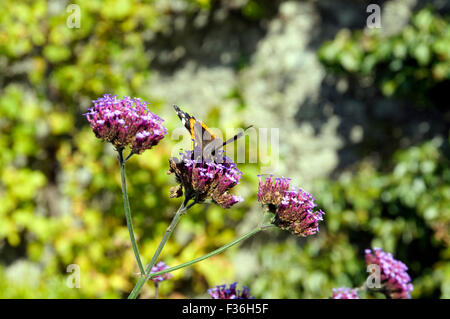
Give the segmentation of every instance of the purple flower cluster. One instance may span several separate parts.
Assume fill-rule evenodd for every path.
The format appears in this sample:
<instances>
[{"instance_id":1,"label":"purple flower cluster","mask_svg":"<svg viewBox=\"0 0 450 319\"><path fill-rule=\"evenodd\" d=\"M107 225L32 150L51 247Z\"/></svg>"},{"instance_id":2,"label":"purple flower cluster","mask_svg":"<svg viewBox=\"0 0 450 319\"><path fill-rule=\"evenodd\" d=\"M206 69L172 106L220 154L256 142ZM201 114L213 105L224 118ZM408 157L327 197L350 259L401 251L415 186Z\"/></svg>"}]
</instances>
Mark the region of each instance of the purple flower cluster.
<instances>
[{"instance_id":1,"label":"purple flower cluster","mask_svg":"<svg viewBox=\"0 0 450 319\"><path fill-rule=\"evenodd\" d=\"M311 194L302 189L297 189L293 188L289 191L290 185L290 179L284 178L279 178L273 179L273 176L267 177L264 181L260 175L259 178L258 201L267 206L269 211L275 214L274 224L284 230L288 230L295 235L304 237L315 234L319 231L318 223L323 220L324 211L320 210L315 210L316 205L314 202L315 200Z\"/></svg>"},{"instance_id":2,"label":"purple flower cluster","mask_svg":"<svg viewBox=\"0 0 450 319\"><path fill-rule=\"evenodd\" d=\"M151 274L159 272L165 270L169 268L169 266L164 263L166 262L161 261L152 267ZM170 273L164 273L166 274L159 275L151 278L152 281L156 283L172 278L174 276Z\"/></svg>"},{"instance_id":3,"label":"purple flower cluster","mask_svg":"<svg viewBox=\"0 0 450 319\"><path fill-rule=\"evenodd\" d=\"M250 295L250 291L247 287L243 286L242 290L240 290L236 289L237 285L237 281L229 286L229 288L228 289L226 285L220 285L214 288L209 289L208 292L212 299L250 299L254 298L254 297Z\"/></svg>"},{"instance_id":4,"label":"purple flower cluster","mask_svg":"<svg viewBox=\"0 0 450 319\"><path fill-rule=\"evenodd\" d=\"M374 264L380 266L381 282L383 284L385 293L388 298L397 299L407 299L411 298L410 293L413 289L413 285L411 283L411 278L407 272L408 268L403 262L394 259L392 254L385 252L380 248L373 248L373 250L367 249L365 251L365 260L367 265Z\"/></svg>"},{"instance_id":5,"label":"purple flower cluster","mask_svg":"<svg viewBox=\"0 0 450 319\"><path fill-rule=\"evenodd\" d=\"M332 291L332 299L360 299L358 294L357 289L353 289L344 287L342 288L333 288Z\"/></svg>"},{"instance_id":6,"label":"purple flower cluster","mask_svg":"<svg viewBox=\"0 0 450 319\"><path fill-rule=\"evenodd\" d=\"M213 160L208 160L204 159L200 161L193 158L194 150L179 154L181 159L171 158L169 161L170 167L169 174L175 173L179 185L171 189L171 197L180 197L183 193L183 187L187 197L192 197L198 204L209 198L224 208L229 208L238 202L243 201L242 197L230 194L229 190L238 184L242 174L237 168L236 164L227 159L219 163Z\"/></svg>"},{"instance_id":7,"label":"purple flower cluster","mask_svg":"<svg viewBox=\"0 0 450 319\"><path fill-rule=\"evenodd\" d=\"M168 131L162 124L163 120L159 117L148 110L146 102L138 98L123 97L123 99L119 99L114 95L105 94L103 97L93 101L94 106L85 114L95 135L103 140L111 143L119 150L129 146L134 154L139 154L157 144L164 136Z\"/></svg>"},{"instance_id":8,"label":"purple flower cluster","mask_svg":"<svg viewBox=\"0 0 450 319\"><path fill-rule=\"evenodd\" d=\"M258 175L259 179L259 187L257 195L258 197L258 201L265 205L279 206L283 200L283 198L286 192L289 191L290 185L290 179L282 177L283 178L275 178L274 180L272 175L263 181L261 180L262 175Z\"/></svg>"}]
</instances>

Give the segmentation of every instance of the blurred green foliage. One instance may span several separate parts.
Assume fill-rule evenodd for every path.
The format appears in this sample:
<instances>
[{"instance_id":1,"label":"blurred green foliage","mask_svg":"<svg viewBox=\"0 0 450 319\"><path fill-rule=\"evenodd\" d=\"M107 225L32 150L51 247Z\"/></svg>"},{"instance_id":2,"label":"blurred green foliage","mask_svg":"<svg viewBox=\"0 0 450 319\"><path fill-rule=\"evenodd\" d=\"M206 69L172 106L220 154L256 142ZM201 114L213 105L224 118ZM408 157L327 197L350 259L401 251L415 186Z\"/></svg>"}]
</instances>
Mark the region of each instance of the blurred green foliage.
<instances>
[{"instance_id":1,"label":"blurred green foliage","mask_svg":"<svg viewBox=\"0 0 450 319\"><path fill-rule=\"evenodd\" d=\"M364 261L364 250L368 247L382 247L407 264L414 284L413 298L425 297L450 298L450 163L448 153L449 143L437 139L400 152L395 155L390 172L383 173L377 172L371 164L362 162L356 175L345 174L336 181L322 181L317 183L315 193L326 214L324 223L319 236L298 241L301 248L296 250L297 243L291 238L284 244L274 243L264 245L259 252L260 271L264 276L259 277L252 283L253 291L258 295L269 298L286 298L325 297L324 292L340 286L355 287L361 286L367 276ZM296 254L289 253L295 249Z\"/></svg>"},{"instance_id":2,"label":"blurred green foliage","mask_svg":"<svg viewBox=\"0 0 450 319\"><path fill-rule=\"evenodd\" d=\"M362 31L351 32L346 29L341 30L332 41L325 43L319 51L319 57L331 70L339 74L353 75L358 79L370 77L386 96L395 96L409 99L419 106L429 106L445 96L445 92L440 91L450 80L450 28L449 17L442 17L435 13L429 7L414 14L411 20L411 24L402 29L401 33L391 36L383 34L383 29L366 29Z\"/></svg>"},{"instance_id":3,"label":"blurred green foliage","mask_svg":"<svg viewBox=\"0 0 450 319\"><path fill-rule=\"evenodd\" d=\"M166 3L158 8L153 1L75 1L82 9L81 28L67 28L66 20L72 12L66 12L67 3L56 1L1 1L0 9L8 14L0 16L0 82L2 87L0 102L0 195L1 199L0 220L1 298L42 297L122 297L132 289L137 273L124 220L118 166L113 149L95 138L82 115L89 106L91 100L108 92L121 95L137 96L153 102L152 111L158 113L158 101L151 101L144 82L151 72L149 66L151 58L147 55L143 40L164 29L171 14ZM149 260L179 203L175 200L168 201L169 189L175 182L166 175L168 159L174 143L167 138L157 148L131 160L127 168L130 196L136 230L144 260ZM163 257L168 264L173 265L207 252L234 238L234 232L227 227L236 223L246 209L244 204L240 211L226 212L212 207L205 216L205 207L195 208L184 220L174 239L167 245ZM213 271L206 265L194 266L195 272L175 273L175 280L161 286L163 297L175 287L192 286L187 293L203 293L208 286L207 281L233 278L230 263L223 257L217 257L213 264L221 261ZM69 274L65 271L69 264L78 264L81 269L81 289L69 289L65 283ZM209 1L186 1L181 3L184 11L207 9ZM180 125L173 113L172 122L165 123L170 130ZM33 280L21 279L21 285L14 284L18 277L33 276ZM208 240L205 234L215 234Z\"/></svg>"},{"instance_id":4,"label":"blurred green foliage","mask_svg":"<svg viewBox=\"0 0 450 319\"><path fill-rule=\"evenodd\" d=\"M206 0L177 1L177 11L165 1L115 1L83 0L75 1L82 9L82 28L69 29L65 23L70 14L64 1L21 1L5 0L0 2L0 25L0 213L0 298L124 298L136 281L137 270L126 227L122 204L118 163L112 147L97 140L82 115L90 105L90 101L106 93L137 96L149 101L153 112L164 115L169 132L180 125L178 120L161 101L153 100L147 84L152 58L146 45L156 32L165 32L179 11L188 16L210 8L215 2ZM415 288L413 297L450 297L449 207L450 199L447 142L436 140L399 152L382 172L368 164L362 164L357 173L343 176L337 181L319 181L314 192L327 214L319 235L299 240L280 232L271 231L241 247L245 258L254 258L254 272L243 274L247 264L235 265L239 252L236 248L182 271L174 272L174 279L161 284L161 296L174 298L204 296L207 288L238 279L249 286L255 296L265 298L328 298L332 287L360 285L365 277L363 257L364 248L380 245L410 266ZM427 11L421 11L401 35L386 39L376 35L340 33L336 40L322 48L320 55L325 62L339 68L345 73L371 74L386 94L409 92L426 98L427 89L449 79L449 24ZM174 185L173 178L166 175L168 160L175 142L167 137L155 148L131 159L127 167L129 192L136 233L144 263L150 259L179 203L168 199L169 188ZM247 200L229 212L212 205L195 206L183 219L161 256L170 265L175 265L206 253L232 240L249 211L259 211L255 199L258 165L240 165L245 180L237 189ZM246 1L241 13L247 18L257 20L267 15L266 2ZM81 289L71 289L66 284L69 264L79 264L81 271ZM213 122L220 118L222 108L218 105L209 114ZM142 297L151 297L153 293L150 285L143 290ZM243 123L228 123L237 127Z\"/></svg>"}]
</instances>

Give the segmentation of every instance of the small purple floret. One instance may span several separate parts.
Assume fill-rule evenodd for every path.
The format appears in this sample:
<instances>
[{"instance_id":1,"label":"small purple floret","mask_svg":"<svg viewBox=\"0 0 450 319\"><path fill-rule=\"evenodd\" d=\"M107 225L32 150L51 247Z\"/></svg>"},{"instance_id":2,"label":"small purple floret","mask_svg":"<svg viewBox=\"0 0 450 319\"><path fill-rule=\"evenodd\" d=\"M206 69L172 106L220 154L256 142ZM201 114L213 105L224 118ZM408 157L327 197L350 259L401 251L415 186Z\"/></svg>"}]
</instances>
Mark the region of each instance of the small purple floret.
<instances>
[{"instance_id":1,"label":"small purple floret","mask_svg":"<svg viewBox=\"0 0 450 319\"><path fill-rule=\"evenodd\" d=\"M332 291L332 299L360 299L359 295L358 294L357 289L353 289L344 287L342 288L333 288Z\"/></svg>"},{"instance_id":2,"label":"small purple floret","mask_svg":"<svg viewBox=\"0 0 450 319\"><path fill-rule=\"evenodd\" d=\"M171 267L165 264L165 262L161 261L156 264L156 265L152 267L151 274L165 270ZM156 283L172 278L174 276L170 273L164 273L166 274L159 275L155 277L152 277L151 280Z\"/></svg>"},{"instance_id":3,"label":"small purple floret","mask_svg":"<svg viewBox=\"0 0 450 319\"><path fill-rule=\"evenodd\" d=\"M243 286L242 290L240 290L236 289L237 285L237 281L229 286L227 289L227 285L220 285L214 288L209 289L208 292L212 299L250 299L254 298L254 297L250 295L250 292L248 287Z\"/></svg>"}]
</instances>

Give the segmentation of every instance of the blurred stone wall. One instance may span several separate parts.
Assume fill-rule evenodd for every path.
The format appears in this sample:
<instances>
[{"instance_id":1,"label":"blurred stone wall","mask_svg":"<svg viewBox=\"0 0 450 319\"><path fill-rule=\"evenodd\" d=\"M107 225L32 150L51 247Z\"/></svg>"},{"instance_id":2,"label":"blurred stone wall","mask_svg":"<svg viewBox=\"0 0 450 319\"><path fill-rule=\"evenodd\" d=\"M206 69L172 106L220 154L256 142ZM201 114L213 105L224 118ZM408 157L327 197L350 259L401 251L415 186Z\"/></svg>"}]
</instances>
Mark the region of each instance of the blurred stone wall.
<instances>
[{"instance_id":1,"label":"blurred stone wall","mask_svg":"<svg viewBox=\"0 0 450 319\"><path fill-rule=\"evenodd\" d=\"M430 129L427 119L431 119L434 115L411 114L408 110L405 118L397 110L404 110L403 102L384 99L371 87L371 83L353 83L327 75L315 52L323 42L333 38L342 28L355 29L364 29L368 14L366 10L368 3L379 3L382 8L382 30L387 34L398 33L407 22L412 11L426 2L413 0L377 2L349 0L345 1L273 1L274 14L257 22L247 19L238 11L247 1L224 2L211 10L192 17L178 15L163 33L152 35L149 45L153 58L154 75L149 84L149 89L154 98L169 104L178 103L201 119L206 117L210 108L220 107L220 124L223 129L227 124L236 122L236 109L242 103L246 106L243 117L244 125L253 125L258 128L280 128L280 161L273 174L293 176L295 182L309 188L314 179L338 172L365 156L370 154L375 161L383 157L377 148L384 139L394 139L391 146L382 151L388 153L401 144L407 144L422 139ZM436 1L435 6L444 10L449 5ZM393 125L380 125L387 120ZM408 126L405 122L408 118L412 121ZM229 98L233 93L240 98ZM401 122L403 127L395 129ZM417 128L410 132L410 126Z\"/></svg>"}]
</instances>

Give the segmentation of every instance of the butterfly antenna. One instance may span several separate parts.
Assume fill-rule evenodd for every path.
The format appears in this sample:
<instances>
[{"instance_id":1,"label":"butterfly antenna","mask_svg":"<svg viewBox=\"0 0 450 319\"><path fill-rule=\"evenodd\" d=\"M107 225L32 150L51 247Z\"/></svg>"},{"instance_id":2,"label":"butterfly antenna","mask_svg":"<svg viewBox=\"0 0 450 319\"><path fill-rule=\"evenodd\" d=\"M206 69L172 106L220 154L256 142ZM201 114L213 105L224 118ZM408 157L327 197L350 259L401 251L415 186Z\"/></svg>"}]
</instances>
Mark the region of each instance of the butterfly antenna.
<instances>
[{"instance_id":1,"label":"butterfly antenna","mask_svg":"<svg viewBox=\"0 0 450 319\"><path fill-rule=\"evenodd\" d=\"M248 129L254 126L252 125L250 125L241 132L237 134L223 143L222 147L232 142L233 142L243 136Z\"/></svg>"}]
</instances>

